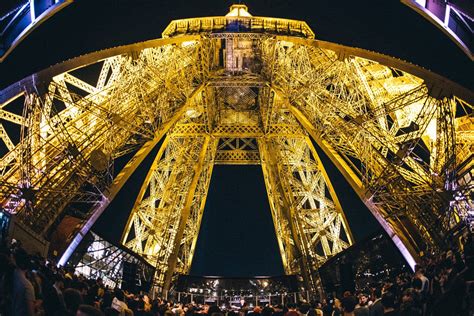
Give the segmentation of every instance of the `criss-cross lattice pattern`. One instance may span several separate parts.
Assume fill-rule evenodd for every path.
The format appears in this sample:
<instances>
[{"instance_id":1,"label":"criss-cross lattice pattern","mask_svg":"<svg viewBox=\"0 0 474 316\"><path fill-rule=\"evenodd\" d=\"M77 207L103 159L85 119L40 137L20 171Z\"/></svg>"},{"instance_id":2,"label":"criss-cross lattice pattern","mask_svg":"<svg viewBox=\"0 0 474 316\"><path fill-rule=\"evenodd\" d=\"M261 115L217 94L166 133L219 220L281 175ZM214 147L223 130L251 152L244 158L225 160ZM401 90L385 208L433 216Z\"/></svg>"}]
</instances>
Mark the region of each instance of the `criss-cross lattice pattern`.
<instances>
[{"instance_id":1,"label":"criss-cross lattice pattern","mask_svg":"<svg viewBox=\"0 0 474 316\"><path fill-rule=\"evenodd\" d=\"M62 245L51 243L49 253L64 253L59 263L64 264L89 229L149 153L161 142L160 148L132 210L121 242L156 267L155 289L166 293L178 273L188 273L191 263L214 164L261 164L277 238L286 273L302 275L305 289L315 292L318 285L318 269L327 259L350 246L353 240L335 191L318 156L317 147L325 152L387 232L411 264L421 251L441 251L452 232L472 220L472 159L473 144L472 93L437 75L408 63L375 53L315 40L303 22L249 17L223 17L201 20L206 22L219 21L220 25L202 25L186 19L175 23L175 30L167 29L167 38L97 52L71 60L34 75L0 92L0 136L2 140L0 193L3 211L16 217L15 224L44 247L67 217L74 217L78 225L62 237ZM305 26L296 33L295 25Z\"/></svg>"}]
</instances>

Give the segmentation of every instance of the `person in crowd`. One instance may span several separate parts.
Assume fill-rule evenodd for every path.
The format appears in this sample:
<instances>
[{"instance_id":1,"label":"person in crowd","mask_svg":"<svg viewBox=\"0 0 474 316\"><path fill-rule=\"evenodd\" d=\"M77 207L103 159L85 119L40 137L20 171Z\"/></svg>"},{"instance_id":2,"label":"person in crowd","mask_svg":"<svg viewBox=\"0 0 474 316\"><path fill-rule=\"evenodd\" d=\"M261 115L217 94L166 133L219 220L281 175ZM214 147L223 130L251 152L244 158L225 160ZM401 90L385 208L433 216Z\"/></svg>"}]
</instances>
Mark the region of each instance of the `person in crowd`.
<instances>
[{"instance_id":1,"label":"person in crowd","mask_svg":"<svg viewBox=\"0 0 474 316\"><path fill-rule=\"evenodd\" d=\"M354 309L355 311L356 306L358 303L358 301L356 297L352 295L348 295L344 297L341 302L344 316L355 316Z\"/></svg>"},{"instance_id":2,"label":"person in crowd","mask_svg":"<svg viewBox=\"0 0 474 316\"><path fill-rule=\"evenodd\" d=\"M103 312L104 315L107 316L119 316L119 312L116 310L110 307L106 307Z\"/></svg>"},{"instance_id":3,"label":"person in crowd","mask_svg":"<svg viewBox=\"0 0 474 316\"><path fill-rule=\"evenodd\" d=\"M91 315L120 316L130 315L141 316L237 316L239 308L223 301L222 309L215 305L167 301L160 298L152 299L146 295L121 290L117 287L113 289L107 287L101 278L88 278L79 274L72 267L57 268L54 262L48 262L37 254L31 255L22 249L19 242L10 246L0 245L0 316L18 315L51 316ZM473 283L471 275L473 269L474 241L472 235L468 234L465 239L464 249L437 253L427 249L413 273L405 270L395 274L386 274L375 282L362 285L356 282L356 288L337 295L324 296L321 301L289 303L287 311L284 306L267 304L250 309L246 302L242 300L239 316L316 316L365 315L369 316L396 315L406 316L467 315L473 310L470 284ZM293 294L287 298L293 300ZM127 288L125 283L121 288ZM358 293L357 297L352 293Z\"/></svg>"},{"instance_id":4,"label":"person in crowd","mask_svg":"<svg viewBox=\"0 0 474 316\"><path fill-rule=\"evenodd\" d=\"M241 307L239 313L240 316L246 316L247 314L250 310L249 305L248 307L247 301L246 303L243 299L241 302Z\"/></svg>"},{"instance_id":5,"label":"person in crowd","mask_svg":"<svg viewBox=\"0 0 474 316\"><path fill-rule=\"evenodd\" d=\"M285 316L299 316L299 314L297 310L297 305L294 303L288 303L287 306L288 311L286 312Z\"/></svg>"},{"instance_id":6,"label":"person in crowd","mask_svg":"<svg viewBox=\"0 0 474 316\"><path fill-rule=\"evenodd\" d=\"M312 316L309 314L315 314L314 310L312 310L311 305L307 303L301 303L298 309L300 315L303 316Z\"/></svg>"},{"instance_id":7,"label":"person in crowd","mask_svg":"<svg viewBox=\"0 0 474 316\"><path fill-rule=\"evenodd\" d=\"M332 311L331 316L338 316L342 315L342 303L339 299L335 298L334 301L333 307Z\"/></svg>"},{"instance_id":8,"label":"person in crowd","mask_svg":"<svg viewBox=\"0 0 474 316\"><path fill-rule=\"evenodd\" d=\"M82 296L78 290L73 288L67 288L64 292L65 311L62 315L71 315L71 316L76 314L79 307L83 302Z\"/></svg>"},{"instance_id":9,"label":"person in crowd","mask_svg":"<svg viewBox=\"0 0 474 316\"><path fill-rule=\"evenodd\" d=\"M64 278L59 274L55 274L54 277L54 282L53 286L54 290L57 295L59 301L64 305L63 291L64 289Z\"/></svg>"},{"instance_id":10,"label":"person in crowd","mask_svg":"<svg viewBox=\"0 0 474 316\"><path fill-rule=\"evenodd\" d=\"M369 315L372 316L383 316L384 312L384 309L381 300L381 290L380 286L377 286L373 291L372 296L373 294L373 302L369 307Z\"/></svg>"},{"instance_id":11,"label":"person in crowd","mask_svg":"<svg viewBox=\"0 0 474 316\"><path fill-rule=\"evenodd\" d=\"M27 279L26 274L29 268L30 260L29 256L23 249L19 248L14 251L14 262L16 266L13 273L12 307L11 311L13 315L22 316L35 316L35 295L32 283Z\"/></svg>"},{"instance_id":12,"label":"person in crowd","mask_svg":"<svg viewBox=\"0 0 474 316\"><path fill-rule=\"evenodd\" d=\"M5 249L5 253L0 253L0 315L7 315L12 314L11 307L12 309L12 294L10 289L13 287L13 278L15 267L11 259L7 254L9 251Z\"/></svg>"},{"instance_id":13,"label":"person in crowd","mask_svg":"<svg viewBox=\"0 0 474 316\"><path fill-rule=\"evenodd\" d=\"M358 295L358 303L355 308L354 310L354 314L357 316L369 316L368 299L368 295L364 293L362 293Z\"/></svg>"},{"instance_id":14,"label":"person in crowd","mask_svg":"<svg viewBox=\"0 0 474 316\"><path fill-rule=\"evenodd\" d=\"M415 278L421 280L422 284L420 293L423 298L425 298L427 297L429 293L430 285L429 279L425 276L425 272L424 268L419 265L416 265L415 268Z\"/></svg>"},{"instance_id":15,"label":"person in crowd","mask_svg":"<svg viewBox=\"0 0 474 316\"><path fill-rule=\"evenodd\" d=\"M98 309L92 306L88 305L80 305L78 308L76 315L77 316L104 316L104 314Z\"/></svg>"},{"instance_id":16,"label":"person in crowd","mask_svg":"<svg viewBox=\"0 0 474 316\"><path fill-rule=\"evenodd\" d=\"M262 309L261 316L273 316L274 312L274 309L270 306L266 306Z\"/></svg>"},{"instance_id":17,"label":"person in crowd","mask_svg":"<svg viewBox=\"0 0 474 316\"><path fill-rule=\"evenodd\" d=\"M384 316L398 316L398 311L396 310L395 297L394 293L390 291L383 293L381 300L382 305L384 310Z\"/></svg>"},{"instance_id":18,"label":"person in crowd","mask_svg":"<svg viewBox=\"0 0 474 316\"><path fill-rule=\"evenodd\" d=\"M325 316L331 316L333 310L333 306L334 298L331 296L328 297L323 299L322 302L322 309L321 307L322 315ZM314 308L314 305L313 306Z\"/></svg>"},{"instance_id":19,"label":"person in crowd","mask_svg":"<svg viewBox=\"0 0 474 316\"><path fill-rule=\"evenodd\" d=\"M469 280L474 281L474 233L469 233L465 238L465 242L463 252L464 257L467 269L468 269L467 278Z\"/></svg>"},{"instance_id":20,"label":"person in crowd","mask_svg":"<svg viewBox=\"0 0 474 316\"><path fill-rule=\"evenodd\" d=\"M284 310L284 306L280 304L278 304L274 306L274 309L273 316L284 316L285 314Z\"/></svg>"},{"instance_id":21,"label":"person in crowd","mask_svg":"<svg viewBox=\"0 0 474 316\"><path fill-rule=\"evenodd\" d=\"M315 301L312 307L310 308L308 316L323 316L323 306L321 302L319 301Z\"/></svg>"},{"instance_id":22,"label":"person in crowd","mask_svg":"<svg viewBox=\"0 0 474 316\"><path fill-rule=\"evenodd\" d=\"M224 316L217 304L214 304L210 306L208 310L207 315L212 316ZM257 306L253 311L253 315L256 316L260 315L260 310ZM251 313L247 314L250 315Z\"/></svg>"},{"instance_id":23,"label":"person in crowd","mask_svg":"<svg viewBox=\"0 0 474 316\"><path fill-rule=\"evenodd\" d=\"M125 301L125 297L124 292L120 289L116 288L114 292L114 297L112 301L111 307L117 311L118 311L120 316L125 316L131 313L131 311Z\"/></svg>"},{"instance_id":24,"label":"person in crowd","mask_svg":"<svg viewBox=\"0 0 474 316\"><path fill-rule=\"evenodd\" d=\"M44 296L43 307L46 315L51 315L64 313L66 309L63 292L64 290L64 278L59 274L54 274L52 278L54 282L51 286L50 282L45 282L43 292L44 290Z\"/></svg>"},{"instance_id":25,"label":"person in crowd","mask_svg":"<svg viewBox=\"0 0 474 316\"><path fill-rule=\"evenodd\" d=\"M417 291L416 290L412 288L407 288L404 292L402 296L402 302L400 306L400 315L407 316L421 316L422 314L422 309L420 305L419 295Z\"/></svg>"}]
</instances>

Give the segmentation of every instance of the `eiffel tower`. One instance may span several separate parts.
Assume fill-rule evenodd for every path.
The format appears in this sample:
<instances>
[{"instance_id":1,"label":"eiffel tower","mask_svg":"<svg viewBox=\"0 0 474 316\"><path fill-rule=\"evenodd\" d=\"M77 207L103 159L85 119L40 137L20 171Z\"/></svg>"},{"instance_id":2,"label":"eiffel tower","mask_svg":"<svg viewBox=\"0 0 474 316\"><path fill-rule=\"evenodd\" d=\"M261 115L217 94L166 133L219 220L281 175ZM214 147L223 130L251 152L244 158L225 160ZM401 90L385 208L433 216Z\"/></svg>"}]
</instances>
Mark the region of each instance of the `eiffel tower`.
<instances>
[{"instance_id":1,"label":"eiffel tower","mask_svg":"<svg viewBox=\"0 0 474 316\"><path fill-rule=\"evenodd\" d=\"M49 247L45 253L61 256L59 264L65 264L84 236L146 157L159 145L158 151L132 209L122 237L122 244L156 267L155 290L166 294L179 274L188 274L191 266L214 164L256 164L262 167L272 217L285 273L301 276L306 291L316 292L319 284L318 268L330 258L353 244L353 238L337 196L316 149L320 148L331 160L388 234L411 266L424 250L441 251L449 245L447 237L469 225L472 206L473 93L434 73L398 59L365 50L318 40L304 21L252 16L244 4L232 5L227 16L172 20L159 39L99 51L72 59L30 76L0 92L0 136L6 148L0 161L2 212L13 216L17 230L39 248L46 249L52 237L74 210L77 227L70 235L65 248ZM126 161L118 171L114 162Z\"/></svg>"}]
</instances>

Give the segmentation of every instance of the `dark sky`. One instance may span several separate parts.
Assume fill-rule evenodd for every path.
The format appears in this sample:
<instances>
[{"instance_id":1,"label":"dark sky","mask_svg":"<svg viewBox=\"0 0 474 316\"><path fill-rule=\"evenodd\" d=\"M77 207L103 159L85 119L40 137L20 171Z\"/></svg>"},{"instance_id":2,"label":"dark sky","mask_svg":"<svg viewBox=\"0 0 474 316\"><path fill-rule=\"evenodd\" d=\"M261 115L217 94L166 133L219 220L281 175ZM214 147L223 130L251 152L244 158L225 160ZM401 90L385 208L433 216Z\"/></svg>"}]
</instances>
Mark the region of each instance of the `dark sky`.
<instances>
[{"instance_id":1,"label":"dark sky","mask_svg":"<svg viewBox=\"0 0 474 316\"><path fill-rule=\"evenodd\" d=\"M291 18L307 21L319 39L381 52L422 66L449 78L470 89L474 89L474 65L441 31L397 0L376 1L294 0L254 0L245 2L253 15ZM226 14L232 1L138 0L78 0L46 22L24 41L0 67L0 89L32 73L75 56L102 49L161 37L161 32L172 19ZM257 166L217 166L214 170L192 271L195 275L274 275L283 274L261 171ZM130 180L116 199L98 222L95 228L107 237L118 240L142 180L153 157L149 157L140 170ZM347 216L356 240L361 240L378 228L374 219L339 173L321 153Z\"/></svg>"}]
</instances>

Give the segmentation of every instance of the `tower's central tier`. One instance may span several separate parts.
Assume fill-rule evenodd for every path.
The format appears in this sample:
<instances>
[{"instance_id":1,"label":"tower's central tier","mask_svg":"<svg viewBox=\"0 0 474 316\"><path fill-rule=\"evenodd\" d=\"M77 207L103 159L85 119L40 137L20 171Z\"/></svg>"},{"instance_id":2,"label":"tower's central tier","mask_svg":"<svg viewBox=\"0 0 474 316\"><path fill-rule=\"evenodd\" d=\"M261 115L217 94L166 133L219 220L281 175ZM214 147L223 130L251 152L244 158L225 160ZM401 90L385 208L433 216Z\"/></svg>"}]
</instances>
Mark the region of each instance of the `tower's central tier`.
<instances>
[{"instance_id":1,"label":"tower's central tier","mask_svg":"<svg viewBox=\"0 0 474 316\"><path fill-rule=\"evenodd\" d=\"M213 17L195 18L175 20L171 22L162 34L163 38L183 35L211 33L214 36L220 36L225 37L227 33L251 34L264 33L268 35L284 35L308 38L314 38L314 33L309 27L306 22L286 19L265 17L254 17L248 12L248 8L244 5L232 5L228 14L224 17Z\"/></svg>"}]
</instances>

